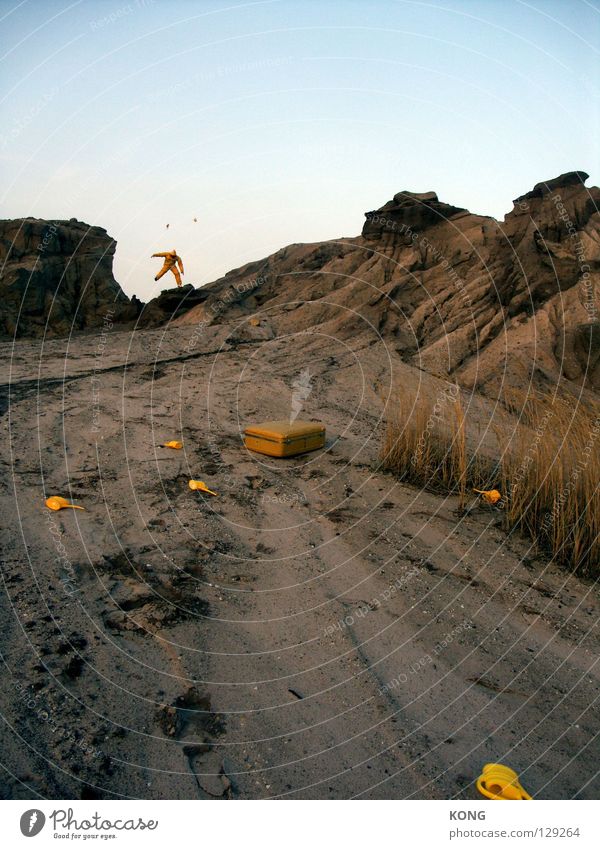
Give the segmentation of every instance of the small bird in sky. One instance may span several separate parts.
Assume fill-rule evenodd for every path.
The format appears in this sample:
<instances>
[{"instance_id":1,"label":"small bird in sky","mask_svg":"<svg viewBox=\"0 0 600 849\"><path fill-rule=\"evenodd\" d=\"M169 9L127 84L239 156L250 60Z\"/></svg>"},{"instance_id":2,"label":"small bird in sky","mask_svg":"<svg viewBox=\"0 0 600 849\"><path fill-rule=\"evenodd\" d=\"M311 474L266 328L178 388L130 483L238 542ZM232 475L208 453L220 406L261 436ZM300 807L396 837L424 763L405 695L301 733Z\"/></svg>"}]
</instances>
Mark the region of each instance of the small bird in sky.
<instances>
[{"instance_id":1,"label":"small bird in sky","mask_svg":"<svg viewBox=\"0 0 600 849\"><path fill-rule=\"evenodd\" d=\"M197 218L193 218L193 220L196 224L197 221Z\"/></svg>"},{"instance_id":2,"label":"small bird in sky","mask_svg":"<svg viewBox=\"0 0 600 849\"><path fill-rule=\"evenodd\" d=\"M168 222L166 225L166 229L169 229L170 224Z\"/></svg>"}]
</instances>

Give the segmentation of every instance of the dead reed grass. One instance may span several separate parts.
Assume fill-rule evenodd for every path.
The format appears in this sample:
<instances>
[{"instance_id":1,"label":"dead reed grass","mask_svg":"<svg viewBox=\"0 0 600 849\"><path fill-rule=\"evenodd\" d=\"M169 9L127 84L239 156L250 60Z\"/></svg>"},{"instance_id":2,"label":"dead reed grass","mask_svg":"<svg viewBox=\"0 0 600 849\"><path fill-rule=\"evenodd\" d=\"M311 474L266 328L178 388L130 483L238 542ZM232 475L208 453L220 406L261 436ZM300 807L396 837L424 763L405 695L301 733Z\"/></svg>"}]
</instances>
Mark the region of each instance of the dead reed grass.
<instances>
[{"instance_id":1,"label":"dead reed grass","mask_svg":"<svg viewBox=\"0 0 600 849\"><path fill-rule=\"evenodd\" d=\"M481 440L477 428L465 418L462 396L457 387L448 387L434 401L408 393L403 394L387 422L382 447L382 466L409 482L437 492L457 494L460 506L464 506L473 489L499 489L503 497L501 504L506 530L517 529L532 538L540 549L579 573L593 575L600 574L600 408L590 402L583 403L578 399L561 399L549 394L506 393L500 410L485 440Z\"/></svg>"}]
</instances>

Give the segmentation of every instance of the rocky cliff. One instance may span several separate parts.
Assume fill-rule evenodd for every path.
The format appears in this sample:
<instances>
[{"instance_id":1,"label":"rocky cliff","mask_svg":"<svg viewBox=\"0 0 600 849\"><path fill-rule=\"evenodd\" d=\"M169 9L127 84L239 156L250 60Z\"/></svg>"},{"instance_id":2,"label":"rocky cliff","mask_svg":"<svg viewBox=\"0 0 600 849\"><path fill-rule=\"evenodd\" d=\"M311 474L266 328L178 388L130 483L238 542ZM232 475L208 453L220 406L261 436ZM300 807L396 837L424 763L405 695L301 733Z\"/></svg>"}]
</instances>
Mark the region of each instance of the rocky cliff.
<instances>
[{"instance_id":1,"label":"rocky cliff","mask_svg":"<svg viewBox=\"0 0 600 849\"><path fill-rule=\"evenodd\" d=\"M450 376L465 386L495 392L501 386L549 386L565 380L573 388L600 389L600 324L599 320L600 250L600 189L585 187L586 173L574 171L538 185L516 200L503 222L440 201L434 192L418 193L403 191L377 210L368 212L361 236L319 243L290 245L265 259L241 267L205 288L207 300L179 318L174 324L231 322L240 327L248 317L277 333L318 332L344 339L379 337L408 363L441 376Z\"/></svg>"},{"instance_id":2,"label":"rocky cliff","mask_svg":"<svg viewBox=\"0 0 600 849\"><path fill-rule=\"evenodd\" d=\"M600 391L600 189L586 186L587 174L576 170L539 184L518 198L502 222L441 201L434 192L399 192L379 209L367 212L361 236L311 244L294 244L233 271L203 289L166 290L145 306L125 296L111 272L115 243L103 229L76 222L24 219L0 222L0 288L3 304L0 332L15 336L63 335L102 324L107 313L115 323L136 319L138 326L231 323L231 341L261 340L288 333L326 333L338 339L383 339L388 349L407 363L437 375L457 380L464 386L494 394L501 385L553 387L559 383Z\"/></svg>"},{"instance_id":3,"label":"rocky cliff","mask_svg":"<svg viewBox=\"0 0 600 849\"><path fill-rule=\"evenodd\" d=\"M140 313L136 321L136 328L149 328L163 325L186 313L194 307L204 302L209 294L202 288L198 289L187 283L180 288L175 287L170 289L162 290L158 295L142 306Z\"/></svg>"},{"instance_id":4,"label":"rocky cliff","mask_svg":"<svg viewBox=\"0 0 600 849\"><path fill-rule=\"evenodd\" d=\"M0 332L11 337L54 335L68 335L73 332L102 325L106 317L113 321L127 321L135 318L141 306L139 302L130 302L113 276L112 266L116 243L103 228L90 226L75 219L68 221L49 221L31 218L0 221L0 295L2 303Z\"/></svg>"}]
</instances>

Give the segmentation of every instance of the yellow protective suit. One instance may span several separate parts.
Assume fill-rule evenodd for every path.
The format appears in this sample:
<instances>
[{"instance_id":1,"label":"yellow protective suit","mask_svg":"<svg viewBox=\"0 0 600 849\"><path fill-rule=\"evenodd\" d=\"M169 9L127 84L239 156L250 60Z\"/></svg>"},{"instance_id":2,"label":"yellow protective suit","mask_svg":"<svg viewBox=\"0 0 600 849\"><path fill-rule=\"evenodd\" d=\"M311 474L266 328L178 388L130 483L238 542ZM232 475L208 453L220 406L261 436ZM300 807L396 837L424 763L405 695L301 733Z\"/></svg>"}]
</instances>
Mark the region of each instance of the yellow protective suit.
<instances>
[{"instance_id":1,"label":"yellow protective suit","mask_svg":"<svg viewBox=\"0 0 600 849\"><path fill-rule=\"evenodd\" d=\"M156 253L151 256L164 258L164 263L162 268L159 273L155 276L155 281L157 281L170 270L174 274L178 287L182 286L180 271L183 276L184 270L182 260L177 254L175 248L170 252ZM175 267L178 266L179 270Z\"/></svg>"}]
</instances>

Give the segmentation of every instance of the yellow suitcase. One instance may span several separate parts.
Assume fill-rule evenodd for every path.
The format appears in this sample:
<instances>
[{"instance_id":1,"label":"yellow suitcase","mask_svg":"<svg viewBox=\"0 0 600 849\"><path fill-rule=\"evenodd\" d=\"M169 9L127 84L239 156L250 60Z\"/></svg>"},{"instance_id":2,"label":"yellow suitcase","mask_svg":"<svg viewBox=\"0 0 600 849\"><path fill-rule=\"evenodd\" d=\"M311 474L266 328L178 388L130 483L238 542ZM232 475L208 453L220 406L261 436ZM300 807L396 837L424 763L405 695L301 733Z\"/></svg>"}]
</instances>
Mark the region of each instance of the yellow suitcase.
<instances>
[{"instance_id":1,"label":"yellow suitcase","mask_svg":"<svg viewBox=\"0 0 600 849\"><path fill-rule=\"evenodd\" d=\"M326 431L324 424L318 422L294 421L280 420L278 421L269 421L247 427L244 431L244 443L249 450L275 457L288 457L312 451L324 447Z\"/></svg>"}]
</instances>

